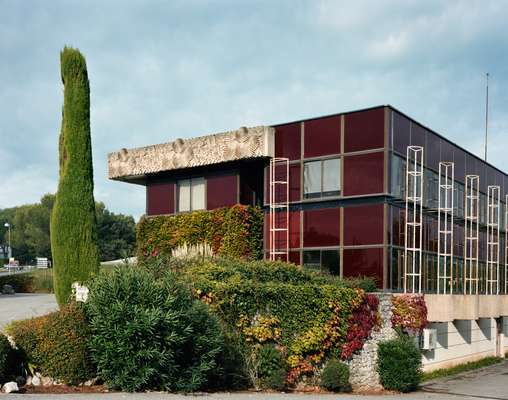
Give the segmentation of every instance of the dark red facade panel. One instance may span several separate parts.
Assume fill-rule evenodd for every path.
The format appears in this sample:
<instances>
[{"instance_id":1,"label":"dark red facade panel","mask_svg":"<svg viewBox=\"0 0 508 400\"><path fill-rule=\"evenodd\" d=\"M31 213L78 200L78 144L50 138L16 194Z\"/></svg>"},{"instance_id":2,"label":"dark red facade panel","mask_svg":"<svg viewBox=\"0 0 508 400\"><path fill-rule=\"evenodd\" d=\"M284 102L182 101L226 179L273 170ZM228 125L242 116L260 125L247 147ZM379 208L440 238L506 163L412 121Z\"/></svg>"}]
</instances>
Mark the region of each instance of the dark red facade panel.
<instances>
[{"instance_id":1,"label":"dark red facade panel","mask_svg":"<svg viewBox=\"0 0 508 400\"><path fill-rule=\"evenodd\" d=\"M290 219L289 224L289 248L300 248L300 233L301 211L291 211L289 214Z\"/></svg>"},{"instance_id":2,"label":"dark red facade panel","mask_svg":"<svg viewBox=\"0 0 508 400\"><path fill-rule=\"evenodd\" d=\"M349 152L380 148L384 147L384 108L378 108L376 109L348 114L345 115L345 123L344 152Z\"/></svg>"},{"instance_id":3,"label":"dark red facade panel","mask_svg":"<svg viewBox=\"0 0 508 400\"><path fill-rule=\"evenodd\" d=\"M378 193L382 193L384 190L383 186L384 176L384 152L375 152L366 154L350 156L344 156L344 179L343 192L345 196L360 195L364 195Z\"/></svg>"},{"instance_id":4,"label":"dark red facade panel","mask_svg":"<svg viewBox=\"0 0 508 400\"><path fill-rule=\"evenodd\" d=\"M383 244L384 214L384 208L383 204L374 204L376 205L353 206L344 208L344 246L357 245L366 245Z\"/></svg>"},{"instance_id":5,"label":"dark red facade panel","mask_svg":"<svg viewBox=\"0 0 508 400\"><path fill-rule=\"evenodd\" d=\"M304 247L311 247L338 246L340 243L340 226L339 221L340 217L339 208L332 208L328 209L308 210L304 211L303 236Z\"/></svg>"},{"instance_id":6,"label":"dark red facade panel","mask_svg":"<svg viewBox=\"0 0 508 400\"><path fill-rule=\"evenodd\" d=\"M222 207L231 206L238 203L238 177L235 173L230 175L220 175L207 177L207 185L206 189L207 195L207 209L211 210Z\"/></svg>"},{"instance_id":7,"label":"dark red facade panel","mask_svg":"<svg viewBox=\"0 0 508 400\"><path fill-rule=\"evenodd\" d=\"M304 123L304 158L316 157L340 153L340 146L341 140L340 136L341 126L341 116L335 116L331 117L323 118L308 121Z\"/></svg>"},{"instance_id":8,"label":"dark red facade panel","mask_svg":"<svg viewBox=\"0 0 508 400\"><path fill-rule=\"evenodd\" d=\"M275 128L275 157L286 157L292 160L296 160L301 158L301 126L299 122L291 124L279 126Z\"/></svg>"},{"instance_id":9,"label":"dark red facade panel","mask_svg":"<svg viewBox=\"0 0 508 400\"><path fill-rule=\"evenodd\" d=\"M374 277L379 288L383 286L383 248L364 248L362 249L343 249L343 276L346 277L369 276Z\"/></svg>"},{"instance_id":10,"label":"dark red facade panel","mask_svg":"<svg viewBox=\"0 0 508 400\"><path fill-rule=\"evenodd\" d=\"M147 215L158 215L171 214L175 212L175 183L161 183L159 184L149 184L146 188L147 194Z\"/></svg>"}]
</instances>

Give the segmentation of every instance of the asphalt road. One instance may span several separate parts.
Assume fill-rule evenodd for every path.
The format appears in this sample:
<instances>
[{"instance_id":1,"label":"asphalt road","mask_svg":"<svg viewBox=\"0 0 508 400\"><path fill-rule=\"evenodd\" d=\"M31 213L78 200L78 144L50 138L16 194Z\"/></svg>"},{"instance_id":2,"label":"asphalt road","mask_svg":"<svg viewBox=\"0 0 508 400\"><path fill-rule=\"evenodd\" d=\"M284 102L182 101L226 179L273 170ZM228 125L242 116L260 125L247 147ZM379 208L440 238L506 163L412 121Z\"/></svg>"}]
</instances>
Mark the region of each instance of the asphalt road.
<instances>
[{"instance_id":1,"label":"asphalt road","mask_svg":"<svg viewBox=\"0 0 508 400\"><path fill-rule=\"evenodd\" d=\"M422 390L428 392L454 395L456 397L484 399L508 400L508 360L503 361L505 362L484 368L460 374L453 377L438 380L431 382L423 386Z\"/></svg>"},{"instance_id":2,"label":"asphalt road","mask_svg":"<svg viewBox=\"0 0 508 400\"><path fill-rule=\"evenodd\" d=\"M88 394L34 395L0 395L0 400L6 399L24 399L47 400L56 398L61 400L78 399L85 399L118 400L122 399L131 400L187 400L191 399L230 400L264 400L268 399L283 400L313 400L324 399L355 400L371 399L388 400L404 399L411 400L452 400L463 399L476 400L481 399L508 400L508 360L503 363L477 370L457 375L453 377L430 382L424 385L420 391L408 394L386 395L319 394L251 393L226 393L183 395L175 395L164 393L137 393L133 394L123 393Z\"/></svg>"},{"instance_id":3,"label":"asphalt road","mask_svg":"<svg viewBox=\"0 0 508 400\"><path fill-rule=\"evenodd\" d=\"M55 297L53 294L23 294L10 295L0 295L0 330L6 325L12 321L20 319L24 319L46 314L57 309L57 305Z\"/></svg>"}]
</instances>

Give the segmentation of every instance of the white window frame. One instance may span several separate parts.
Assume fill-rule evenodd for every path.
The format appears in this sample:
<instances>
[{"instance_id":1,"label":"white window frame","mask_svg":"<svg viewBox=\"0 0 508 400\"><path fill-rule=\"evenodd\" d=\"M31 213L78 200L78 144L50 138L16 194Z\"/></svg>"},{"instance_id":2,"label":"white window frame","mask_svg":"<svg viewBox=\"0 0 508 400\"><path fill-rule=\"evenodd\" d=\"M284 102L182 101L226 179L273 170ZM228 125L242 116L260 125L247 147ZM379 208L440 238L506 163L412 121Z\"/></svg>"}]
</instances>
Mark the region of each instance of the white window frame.
<instances>
[{"instance_id":1,"label":"white window frame","mask_svg":"<svg viewBox=\"0 0 508 400\"><path fill-rule=\"evenodd\" d=\"M341 172L342 166L341 161L341 157L328 157L330 158L311 159L303 161L303 199L317 199L324 198L342 196L342 187ZM320 165L320 192L306 192L305 165L309 163L314 163L319 161ZM326 162L331 160L338 161L338 169L337 173L338 179L338 190L334 191L324 191L324 166ZM328 195L324 193L329 193L331 192L336 192L336 193Z\"/></svg>"},{"instance_id":2,"label":"white window frame","mask_svg":"<svg viewBox=\"0 0 508 400\"><path fill-rule=\"evenodd\" d=\"M207 206L206 201L207 194L207 190L206 179L203 177L194 177L190 178L177 180L176 185L177 190L176 190L177 204L176 208L178 213L186 213L201 210L206 210ZM194 190L193 189L195 185L203 183L203 208L197 208L193 207L193 194ZM183 182L189 182L189 188L188 209L182 210L181 208L180 187Z\"/></svg>"}]
</instances>

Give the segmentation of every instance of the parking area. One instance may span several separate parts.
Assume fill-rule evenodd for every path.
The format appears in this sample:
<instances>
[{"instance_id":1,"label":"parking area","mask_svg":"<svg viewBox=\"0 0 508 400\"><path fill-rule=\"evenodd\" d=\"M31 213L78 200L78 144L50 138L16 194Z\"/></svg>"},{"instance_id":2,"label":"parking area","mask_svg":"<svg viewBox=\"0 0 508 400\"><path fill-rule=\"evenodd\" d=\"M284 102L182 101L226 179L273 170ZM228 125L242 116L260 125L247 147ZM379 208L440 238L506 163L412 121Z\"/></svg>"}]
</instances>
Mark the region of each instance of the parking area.
<instances>
[{"instance_id":1,"label":"parking area","mask_svg":"<svg viewBox=\"0 0 508 400\"><path fill-rule=\"evenodd\" d=\"M508 400L508 360L503 361L505 362L484 368L460 374L447 378L428 383L423 386L422 390L427 393L448 395L487 399Z\"/></svg>"},{"instance_id":2,"label":"parking area","mask_svg":"<svg viewBox=\"0 0 508 400\"><path fill-rule=\"evenodd\" d=\"M28 318L46 314L57 309L57 304L54 294L16 294L14 295L0 295L0 330L11 321Z\"/></svg>"}]
</instances>

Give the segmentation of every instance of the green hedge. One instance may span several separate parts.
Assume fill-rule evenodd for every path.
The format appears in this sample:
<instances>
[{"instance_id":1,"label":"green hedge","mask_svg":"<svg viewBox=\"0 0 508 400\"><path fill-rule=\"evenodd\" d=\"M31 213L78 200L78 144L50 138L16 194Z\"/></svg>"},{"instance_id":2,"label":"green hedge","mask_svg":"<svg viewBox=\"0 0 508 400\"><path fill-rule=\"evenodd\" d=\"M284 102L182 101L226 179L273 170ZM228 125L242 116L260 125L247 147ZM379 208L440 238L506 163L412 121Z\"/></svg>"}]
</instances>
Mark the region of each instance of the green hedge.
<instances>
[{"instance_id":1,"label":"green hedge","mask_svg":"<svg viewBox=\"0 0 508 400\"><path fill-rule=\"evenodd\" d=\"M413 337L407 335L403 335L398 338L380 343L378 349L378 364L377 369L380 376L380 380L383 387L389 390L396 390L402 392L415 391L422 378L422 355Z\"/></svg>"},{"instance_id":2,"label":"green hedge","mask_svg":"<svg viewBox=\"0 0 508 400\"><path fill-rule=\"evenodd\" d=\"M350 373L348 365L339 361L340 360L332 359L327 362L321 374L320 381L320 387L330 391L337 392L346 392L351 391L351 386L349 382Z\"/></svg>"},{"instance_id":3,"label":"green hedge","mask_svg":"<svg viewBox=\"0 0 508 400\"><path fill-rule=\"evenodd\" d=\"M53 269L41 269L28 272L0 276L0 291L4 284L10 284L14 289L16 293L53 293L53 277L52 279Z\"/></svg>"},{"instance_id":4,"label":"green hedge","mask_svg":"<svg viewBox=\"0 0 508 400\"><path fill-rule=\"evenodd\" d=\"M214 254L231 257L251 259L260 259L263 254L263 211L257 207L237 205L232 207L226 207L211 211L197 211L190 213L169 216L143 217L137 225L137 251L138 259L142 261L161 254L170 255L173 248L186 244L191 245L206 243L210 245Z\"/></svg>"},{"instance_id":5,"label":"green hedge","mask_svg":"<svg viewBox=\"0 0 508 400\"><path fill-rule=\"evenodd\" d=\"M88 343L90 339L90 331L84 311L80 305L71 303L70 305L63 306L60 310L40 317L24 320L16 321L7 327L7 333L12 336L17 346L21 351L26 364L42 374L69 384L77 384L95 377L95 368L89 356Z\"/></svg>"},{"instance_id":6,"label":"green hedge","mask_svg":"<svg viewBox=\"0 0 508 400\"><path fill-rule=\"evenodd\" d=\"M12 286L17 293L33 293L35 290L35 284L34 280L35 280L33 275L29 273L18 273L20 274L15 274L0 276L0 291L3 286L7 284Z\"/></svg>"}]
</instances>

